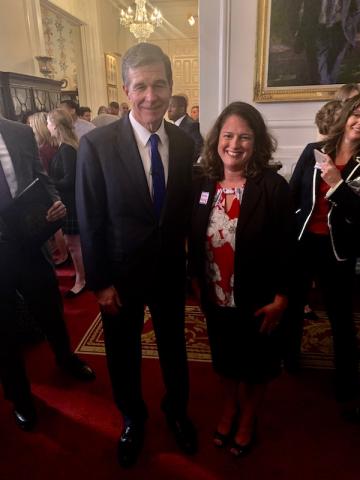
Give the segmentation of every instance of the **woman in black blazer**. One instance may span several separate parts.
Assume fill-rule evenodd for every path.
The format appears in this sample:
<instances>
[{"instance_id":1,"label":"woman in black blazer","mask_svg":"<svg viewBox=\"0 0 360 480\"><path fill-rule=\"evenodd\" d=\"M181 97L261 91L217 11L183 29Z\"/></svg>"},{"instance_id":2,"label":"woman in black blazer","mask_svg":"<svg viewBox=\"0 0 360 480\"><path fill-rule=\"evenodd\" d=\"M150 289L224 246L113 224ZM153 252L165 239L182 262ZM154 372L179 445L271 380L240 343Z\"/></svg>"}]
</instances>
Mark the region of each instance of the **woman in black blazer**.
<instances>
[{"instance_id":1,"label":"woman in black blazer","mask_svg":"<svg viewBox=\"0 0 360 480\"><path fill-rule=\"evenodd\" d=\"M58 108L49 112L47 120L47 126L52 136L55 137L59 145L59 149L49 163L49 175L54 182L63 202L67 209L67 214L63 228L64 237L72 259L76 276L74 285L66 294L67 298L72 298L83 292L85 288L85 276L76 210L75 193L76 163L77 156L78 140L74 132L72 119L66 110Z\"/></svg>"},{"instance_id":2,"label":"woman in black blazer","mask_svg":"<svg viewBox=\"0 0 360 480\"><path fill-rule=\"evenodd\" d=\"M256 418L268 382L280 372L280 353L277 328L287 304L287 295L289 284L289 271L295 238L293 226L293 211L287 182L269 167L269 161L275 148L275 142L268 132L260 113L252 106L242 102L233 102L221 113L207 138L202 156L202 174L196 179L190 248L190 270L196 281L193 288L200 287L201 303L206 319L214 369L221 377L225 395L223 407L214 437L214 445L222 446L231 439L231 453L238 457L248 452L253 444Z\"/></svg>"},{"instance_id":3,"label":"woman in black blazer","mask_svg":"<svg viewBox=\"0 0 360 480\"><path fill-rule=\"evenodd\" d=\"M298 250L299 268L299 285L297 289L297 312L293 317L293 327L298 331L290 343L294 343L294 353L299 353L302 330L302 316L299 312L302 308L313 277L322 294L325 306L332 327L335 361L335 383L337 398L341 403L344 414L350 419L360 421L359 402L358 355L352 308L353 283L356 257L360 251L360 94L347 101L338 120L333 126L328 137L324 142L308 144L299 159L290 182L296 210L299 246ZM318 162L315 157L316 152L322 150L325 154Z\"/></svg>"}]
</instances>

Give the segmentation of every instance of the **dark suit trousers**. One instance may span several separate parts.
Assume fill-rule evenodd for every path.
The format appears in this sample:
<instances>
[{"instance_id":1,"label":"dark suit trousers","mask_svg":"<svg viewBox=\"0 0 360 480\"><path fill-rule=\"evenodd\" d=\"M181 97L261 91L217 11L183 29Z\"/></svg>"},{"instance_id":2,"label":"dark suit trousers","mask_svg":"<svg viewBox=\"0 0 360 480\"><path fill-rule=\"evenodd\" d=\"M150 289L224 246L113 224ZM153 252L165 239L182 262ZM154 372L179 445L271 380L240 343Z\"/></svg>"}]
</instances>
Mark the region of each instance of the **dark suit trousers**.
<instances>
[{"instance_id":1,"label":"dark suit trousers","mask_svg":"<svg viewBox=\"0 0 360 480\"><path fill-rule=\"evenodd\" d=\"M58 361L60 362L71 353L69 338L63 317L62 300L53 266L41 251L33 252L18 249L13 242L0 241L0 332L1 336L0 353L0 374L6 398L16 402L25 396L30 394L30 387L27 379L20 345L17 336L16 305L16 290L22 295L30 312L45 334Z\"/></svg>"},{"instance_id":2,"label":"dark suit trousers","mask_svg":"<svg viewBox=\"0 0 360 480\"><path fill-rule=\"evenodd\" d=\"M124 416L126 422L143 422L147 415L145 403L142 396L141 379L141 337L144 321L144 305L148 305L151 315L157 343L160 363L166 390L166 394L163 405L169 413L180 417L186 414L189 388L188 372L184 328L184 295L176 292L176 287L174 287L175 293L163 291L161 297L151 291L141 299L135 299L124 301L118 315L114 316L102 314L108 367L116 404Z\"/></svg>"},{"instance_id":3,"label":"dark suit trousers","mask_svg":"<svg viewBox=\"0 0 360 480\"><path fill-rule=\"evenodd\" d=\"M332 250L330 237L305 233L299 244L299 275L295 300L291 304L289 323L291 327L291 334L287 339L288 343L287 348L293 350L288 353L294 355L299 354L302 334L304 312L303 311L311 284L314 279L322 295L325 307L332 329L335 364L335 384L338 401L345 401L350 400L356 396L359 390L358 371L358 355L355 329L352 311L353 305L354 272L355 260L341 262L336 260Z\"/></svg>"}]
</instances>

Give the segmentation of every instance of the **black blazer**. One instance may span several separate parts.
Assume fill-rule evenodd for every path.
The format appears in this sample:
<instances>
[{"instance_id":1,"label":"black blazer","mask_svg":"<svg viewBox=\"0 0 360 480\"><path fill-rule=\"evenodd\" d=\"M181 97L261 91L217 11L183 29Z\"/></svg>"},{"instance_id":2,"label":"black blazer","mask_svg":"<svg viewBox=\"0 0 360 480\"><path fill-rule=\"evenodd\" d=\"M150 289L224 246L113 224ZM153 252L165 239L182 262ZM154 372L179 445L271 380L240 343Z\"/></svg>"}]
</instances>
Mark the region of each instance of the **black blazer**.
<instances>
[{"instance_id":1,"label":"black blazer","mask_svg":"<svg viewBox=\"0 0 360 480\"><path fill-rule=\"evenodd\" d=\"M203 145L203 139L201 135L200 130L199 123L192 120L190 116L186 114L186 115L179 125L179 127L184 131L192 138L195 143L195 152L194 163L197 161L199 156L200 156Z\"/></svg>"},{"instance_id":2,"label":"black blazer","mask_svg":"<svg viewBox=\"0 0 360 480\"><path fill-rule=\"evenodd\" d=\"M77 152L75 148L68 144L62 143L49 163L49 175L56 187L60 195L63 202L67 208L68 212L74 215L76 210L75 201L75 188L76 166Z\"/></svg>"},{"instance_id":3,"label":"black blazer","mask_svg":"<svg viewBox=\"0 0 360 480\"><path fill-rule=\"evenodd\" d=\"M20 194L35 178L39 178L49 192L54 201L60 199L53 184L47 175L40 161L37 146L32 129L28 126L12 121L0 117L0 133L5 143L13 164L18 185L16 195ZM0 232L4 232L5 228L0 219Z\"/></svg>"},{"instance_id":4,"label":"black blazer","mask_svg":"<svg viewBox=\"0 0 360 480\"><path fill-rule=\"evenodd\" d=\"M339 260L345 260L350 257L356 256L360 251L360 194L355 192L348 184L356 179L360 184L360 156L358 160L350 159L341 173L344 182L328 197L330 204L330 209L328 220L334 255ZM307 144L297 163L290 182L290 188L293 196L297 220L298 239L300 239L305 230L313 210L321 178L321 171L315 167L314 149L321 149L323 142Z\"/></svg>"},{"instance_id":5,"label":"black blazer","mask_svg":"<svg viewBox=\"0 0 360 480\"><path fill-rule=\"evenodd\" d=\"M165 203L160 221L156 218L143 166L129 118L127 116L109 125L96 129L81 138L77 161L76 197L83 256L88 286L95 291L115 284L122 286L122 295L131 294L131 291L145 289L155 276L161 276L167 285L172 282L181 281L185 271L185 236L187 231L191 208L191 187L193 148L193 142L177 127L165 121L165 127L169 140L169 167Z\"/></svg>"},{"instance_id":6,"label":"black blazer","mask_svg":"<svg viewBox=\"0 0 360 480\"><path fill-rule=\"evenodd\" d=\"M17 194L21 193L34 179L38 177L46 187L55 201L59 198L55 188L53 184L47 175L39 159L38 148L31 128L18 122L11 121L0 117L0 132L6 145L13 164L18 185Z\"/></svg>"},{"instance_id":7,"label":"black blazer","mask_svg":"<svg viewBox=\"0 0 360 480\"><path fill-rule=\"evenodd\" d=\"M288 294L290 286L292 262L295 244L294 215L287 182L278 174L269 169L254 178L247 179L242 200L239 219L237 224L234 272L234 297L236 306L251 312L274 299L275 294ZM198 278L203 295L203 302L206 302L206 286L205 267L206 263L205 242L207 228L217 183L203 176L195 181L194 204L192 219L192 230L190 244L190 270L192 275ZM200 200L202 192L209 192L208 201L204 205Z\"/></svg>"}]
</instances>

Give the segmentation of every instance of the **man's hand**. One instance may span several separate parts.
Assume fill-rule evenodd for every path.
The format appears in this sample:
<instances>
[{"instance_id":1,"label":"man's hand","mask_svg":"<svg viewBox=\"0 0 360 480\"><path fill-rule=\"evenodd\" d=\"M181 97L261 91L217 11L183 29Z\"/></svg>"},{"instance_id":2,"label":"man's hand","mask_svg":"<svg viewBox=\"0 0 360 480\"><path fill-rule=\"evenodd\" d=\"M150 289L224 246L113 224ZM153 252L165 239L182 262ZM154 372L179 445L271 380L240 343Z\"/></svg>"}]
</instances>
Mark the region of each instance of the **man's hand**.
<instances>
[{"instance_id":1,"label":"man's hand","mask_svg":"<svg viewBox=\"0 0 360 480\"><path fill-rule=\"evenodd\" d=\"M116 290L114 286L111 286L104 289L96 291L95 294L102 311L107 314L111 315L115 315L119 312L119 308L122 306L120 299Z\"/></svg>"},{"instance_id":2,"label":"man's hand","mask_svg":"<svg viewBox=\"0 0 360 480\"><path fill-rule=\"evenodd\" d=\"M64 204L59 200L54 202L47 212L47 214L46 218L48 222L54 222L61 219L66 216L66 208Z\"/></svg>"}]
</instances>

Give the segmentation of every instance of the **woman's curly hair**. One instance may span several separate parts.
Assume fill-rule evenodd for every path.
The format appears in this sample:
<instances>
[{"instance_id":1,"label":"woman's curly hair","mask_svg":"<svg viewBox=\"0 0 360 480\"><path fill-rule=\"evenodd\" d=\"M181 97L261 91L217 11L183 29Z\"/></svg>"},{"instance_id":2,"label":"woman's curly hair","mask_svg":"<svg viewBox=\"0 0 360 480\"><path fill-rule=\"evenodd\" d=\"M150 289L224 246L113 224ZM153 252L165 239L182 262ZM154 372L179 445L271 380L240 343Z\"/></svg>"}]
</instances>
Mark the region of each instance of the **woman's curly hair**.
<instances>
[{"instance_id":1,"label":"woman's curly hair","mask_svg":"<svg viewBox=\"0 0 360 480\"><path fill-rule=\"evenodd\" d=\"M331 129L330 134L325 143L324 147L324 151L328 154L334 159L336 157L336 153L341 143L345 131L345 127L349 117L353 114L354 111L360 107L360 94L347 100L344 104L340 115L338 119ZM359 149L360 147L360 141L359 143Z\"/></svg>"},{"instance_id":2,"label":"woman's curly hair","mask_svg":"<svg viewBox=\"0 0 360 480\"><path fill-rule=\"evenodd\" d=\"M251 105L244 102L237 101L230 104L222 111L206 138L201 158L201 165L204 174L215 180L222 180L224 177L224 172L223 163L218 153L218 145L220 132L225 122L229 117L234 115L244 120L252 131L254 135L254 151L253 155L245 166L243 173L245 177L251 177L255 176L265 169L269 167L269 163L276 148L277 142L268 131L264 121L259 111Z\"/></svg>"},{"instance_id":3,"label":"woman's curly hair","mask_svg":"<svg viewBox=\"0 0 360 480\"><path fill-rule=\"evenodd\" d=\"M333 126L336 122L339 117L343 104L340 100L331 100L322 106L316 114L315 119L315 123L321 135L329 135L330 132Z\"/></svg>"}]
</instances>

